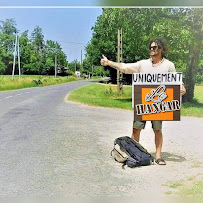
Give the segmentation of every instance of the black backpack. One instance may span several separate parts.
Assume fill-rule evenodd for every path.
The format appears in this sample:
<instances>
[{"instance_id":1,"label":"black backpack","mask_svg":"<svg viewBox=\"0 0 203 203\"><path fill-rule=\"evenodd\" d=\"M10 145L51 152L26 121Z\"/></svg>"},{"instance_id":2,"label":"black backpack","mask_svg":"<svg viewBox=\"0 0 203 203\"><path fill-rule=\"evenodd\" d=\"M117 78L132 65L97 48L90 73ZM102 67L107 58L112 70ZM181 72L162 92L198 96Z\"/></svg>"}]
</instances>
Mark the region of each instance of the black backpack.
<instances>
[{"instance_id":1,"label":"black backpack","mask_svg":"<svg viewBox=\"0 0 203 203\"><path fill-rule=\"evenodd\" d=\"M126 165L132 168L139 166L142 166L151 165L154 160L153 156L149 153L147 151L143 146L136 141L127 136L123 137L121 137L117 138L114 142L114 148L111 152L111 155L114 159L120 163L123 163L123 167Z\"/></svg>"}]
</instances>

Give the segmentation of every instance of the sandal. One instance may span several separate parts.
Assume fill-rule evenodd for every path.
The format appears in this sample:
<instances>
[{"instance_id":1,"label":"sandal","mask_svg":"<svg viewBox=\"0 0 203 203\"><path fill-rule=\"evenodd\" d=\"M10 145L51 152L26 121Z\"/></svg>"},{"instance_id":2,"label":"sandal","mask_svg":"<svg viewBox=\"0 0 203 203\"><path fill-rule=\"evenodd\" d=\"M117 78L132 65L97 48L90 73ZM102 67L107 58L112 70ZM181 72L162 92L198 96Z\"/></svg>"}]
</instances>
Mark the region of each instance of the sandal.
<instances>
[{"instance_id":1,"label":"sandal","mask_svg":"<svg viewBox=\"0 0 203 203\"><path fill-rule=\"evenodd\" d=\"M166 165L166 161L165 163L164 159L158 158L160 159L156 159L155 162L159 165Z\"/></svg>"}]
</instances>

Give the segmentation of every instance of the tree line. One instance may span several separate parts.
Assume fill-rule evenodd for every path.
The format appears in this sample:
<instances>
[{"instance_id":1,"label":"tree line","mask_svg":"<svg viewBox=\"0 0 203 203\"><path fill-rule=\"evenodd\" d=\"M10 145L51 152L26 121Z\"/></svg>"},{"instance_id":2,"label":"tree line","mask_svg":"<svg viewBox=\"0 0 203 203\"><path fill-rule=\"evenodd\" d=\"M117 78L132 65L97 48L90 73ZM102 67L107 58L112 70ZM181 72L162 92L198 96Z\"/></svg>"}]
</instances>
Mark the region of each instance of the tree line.
<instances>
[{"instance_id":1,"label":"tree line","mask_svg":"<svg viewBox=\"0 0 203 203\"><path fill-rule=\"evenodd\" d=\"M55 71L55 56L57 56L57 61L60 66L61 72L63 73L68 64L67 59L66 61L67 56L63 51L60 44L58 42L50 40L44 40L44 36L42 30L39 26L36 26L32 32L30 38L28 35L28 30L24 31L23 33L19 34L20 54L20 58L21 68L22 74L45 75L54 75ZM16 25L15 19L7 19L4 21L0 21L0 74L11 74L13 65L14 47L15 39L18 32Z\"/></svg>"},{"instance_id":2,"label":"tree line","mask_svg":"<svg viewBox=\"0 0 203 203\"><path fill-rule=\"evenodd\" d=\"M35 27L30 36L28 36L29 32L28 30L21 33L17 30L15 19L7 19L4 21L0 21L0 74L3 75L3 74L10 75L12 72L13 67L14 51L16 32L19 36L20 54L20 59L21 73L25 75L55 75L55 57L57 57L57 69L60 70L59 74L63 76L68 75L74 75L75 71L79 71L85 74L89 74L93 75L100 76L108 74L108 71L105 71L103 67L99 66L100 65L92 66L91 64L87 63L85 59L83 60L83 64L76 60L69 62L67 60L67 56L62 49L60 44L56 41L50 40L45 41L42 29L38 26ZM18 73L18 69L16 68L16 74ZM16 61L16 66L18 65L18 61Z\"/></svg>"},{"instance_id":3,"label":"tree line","mask_svg":"<svg viewBox=\"0 0 203 203\"><path fill-rule=\"evenodd\" d=\"M117 32L121 27L123 31L123 62L131 63L143 59L148 58L148 42L154 38L161 38L165 40L168 46L168 51L167 58L173 62L174 62L177 71L183 72L183 79L187 89L187 92L185 98L186 101L192 101L194 94L194 87L196 83L203 83L203 39L203 8L103 8L103 13L97 19L96 24L92 27L93 33L92 38L86 47L86 63L97 65L100 60L102 54L106 55L110 60L117 61ZM116 70L107 67L111 75L112 81L116 83ZM124 75L125 82L131 83L131 75Z\"/></svg>"}]
</instances>

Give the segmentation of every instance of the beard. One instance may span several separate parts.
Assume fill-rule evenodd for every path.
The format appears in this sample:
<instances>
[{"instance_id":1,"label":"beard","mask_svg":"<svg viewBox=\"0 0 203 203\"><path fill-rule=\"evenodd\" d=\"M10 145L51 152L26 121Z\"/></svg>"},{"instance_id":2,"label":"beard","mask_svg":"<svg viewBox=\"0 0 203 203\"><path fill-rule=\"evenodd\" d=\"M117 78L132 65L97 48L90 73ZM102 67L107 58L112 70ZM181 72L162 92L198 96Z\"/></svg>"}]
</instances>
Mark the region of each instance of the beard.
<instances>
[{"instance_id":1,"label":"beard","mask_svg":"<svg viewBox=\"0 0 203 203\"><path fill-rule=\"evenodd\" d=\"M150 56L158 56L159 55L158 51L154 51L150 50L149 53Z\"/></svg>"}]
</instances>

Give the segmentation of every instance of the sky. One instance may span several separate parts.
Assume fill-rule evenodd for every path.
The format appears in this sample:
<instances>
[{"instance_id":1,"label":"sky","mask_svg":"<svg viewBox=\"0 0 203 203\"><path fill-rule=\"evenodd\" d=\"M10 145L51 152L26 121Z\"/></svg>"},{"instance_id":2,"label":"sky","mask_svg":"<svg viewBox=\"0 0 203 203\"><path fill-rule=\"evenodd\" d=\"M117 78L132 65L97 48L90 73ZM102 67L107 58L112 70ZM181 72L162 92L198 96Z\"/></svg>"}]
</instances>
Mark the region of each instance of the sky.
<instances>
[{"instance_id":1,"label":"sky","mask_svg":"<svg viewBox=\"0 0 203 203\"><path fill-rule=\"evenodd\" d=\"M5 6L14 5L12 6L22 5L33 6L37 5L44 6L50 5L48 6L198 6L203 5L203 1L201 0L0 0L0 5Z\"/></svg>"},{"instance_id":2,"label":"sky","mask_svg":"<svg viewBox=\"0 0 203 203\"><path fill-rule=\"evenodd\" d=\"M94 26L98 16L102 14L102 8L4 8L0 7L0 21L3 20L13 18L15 19L19 32L21 33L26 30L29 30L29 37L36 26L41 27L44 35L44 40L51 40L56 41L60 43L64 52L65 52L67 56L67 60L70 62L76 59L79 61L81 60L81 49L84 60L85 47L90 40L92 36L92 32L91 28Z\"/></svg>"},{"instance_id":3,"label":"sky","mask_svg":"<svg viewBox=\"0 0 203 203\"><path fill-rule=\"evenodd\" d=\"M3 6L92 6L99 5L102 0L0 0L0 5Z\"/></svg>"}]
</instances>

